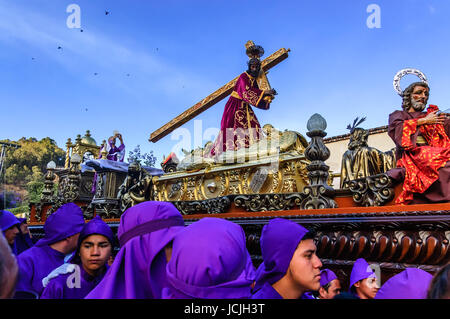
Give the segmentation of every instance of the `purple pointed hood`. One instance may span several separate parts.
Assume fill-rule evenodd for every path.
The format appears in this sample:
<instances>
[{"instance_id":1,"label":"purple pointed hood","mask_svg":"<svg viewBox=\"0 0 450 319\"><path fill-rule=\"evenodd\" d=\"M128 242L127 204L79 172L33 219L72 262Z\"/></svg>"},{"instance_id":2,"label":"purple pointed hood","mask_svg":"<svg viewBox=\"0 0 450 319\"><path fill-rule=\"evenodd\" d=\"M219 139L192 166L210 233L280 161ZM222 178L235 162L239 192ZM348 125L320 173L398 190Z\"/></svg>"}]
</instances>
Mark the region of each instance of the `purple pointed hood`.
<instances>
[{"instance_id":1,"label":"purple pointed hood","mask_svg":"<svg viewBox=\"0 0 450 319\"><path fill-rule=\"evenodd\" d=\"M44 238L38 241L35 246L41 246L50 245L57 242L76 234L81 231L85 223L82 211L80 207L73 203L68 203L63 205L48 217L44 225L44 230L45 234Z\"/></svg>"},{"instance_id":2,"label":"purple pointed hood","mask_svg":"<svg viewBox=\"0 0 450 319\"><path fill-rule=\"evenodd\" d=\"M432 275L423 270L415 268L407 268L407 269L395 275L385 282L376 294L375 299L426 299L428 289L432 279Z\"/></svg>"},{"instance_id":3,"label":"purple pointed hood","mask_svg":"<svg viewBox=\"0 0 450 319\"><path fill-rule=\"evenodd\" d=\"M131 207L122 214L118 231L118 237L121 248L109 270L98 286L90 292L86 299L160 299L162 290L166 285L166 278L165 269L167 264L164 249L173 239L178 232L184 229L184 221L180 213L172 203L167 202L147 201Z\"/></svg>"},{"instance_id":4,"label":"purple pointed hood","mask_svg":"<svg viewBox=\"0 0 450 319\"><path fill-rule=\"evenodd\" d=\"M20 226L20 221L15 216L15 215L10 212L5 210L1 210L0 213L0 223L1 231L4 232L10 228L15 225L18 226Z\"/></svg>"},{"instance_id":5,"label":"purple pointed hood","mask_svg":"<svg viewBox=\"0 0 450 319\"><path fill-rule=\"evenodd\" d=\"M258 276L256 279L255 291L261 288L265 282L272 284L276 282L283 277L288 269L289 265L294 253L303 237L305 236L308 230L302 226L292 221L280 218L276 218L271 220L268 224L263 227L260 240L263 262L257 270Z\"/></svg>"},{"instance_id":6,"label":"purple pointed hood","mask_svg":"<svg viewBox=\"0 0 450 319\"><path fill-rule=\"evenodd\" d=\"M362 258L360 258L355 261L351 272L350 279L350 286L349 284L350 289L352 288L354 284L361 280L368 278L376 277L376 275L370 267L366 260Z\"/></svg>"},{"instance_id":7,"label":"purple pointed hood","mask_svg":"<svg viewBox=\"0 0 450 319\"><path fill-rule=\"evenodd\" d=\"M254 281L255 271L249 254L246 247L245 233L240 225L220 218L203 218L189 226L175 237L173 245L172 257L166 268L169 288L164 290L163 297L179 299L238 299L251 297L251 285Z\"/></svg>"},{"instance_id":8,"label":"purple pointed hood","mask_svg":"<svg viewBox=\"0 0 450 319\"><path fill-rule=\"evenodd\" d=\"M80 258L78 254L83 240L92 235L96 234L105 236L109 241L113 248L115 242L113 233L110 227L102 220L100 216L97 216L85 224L80 233L78 241L77 248L73 256L69 262L72 263L79 263L81 262Z\"/></svg>"},{"instance_id":9,"label":"purple pointed hood","mask_svg":"<svg viewBox=\"0 0 450 319\"><path fill-rule=\"evenodd\" d=\"M320 281L320 286L322 287L334 280L337 279L338 279L335 273L332 271L328 269L322 269L320 273L321 278Z\"/></svg>"}]
</instances>

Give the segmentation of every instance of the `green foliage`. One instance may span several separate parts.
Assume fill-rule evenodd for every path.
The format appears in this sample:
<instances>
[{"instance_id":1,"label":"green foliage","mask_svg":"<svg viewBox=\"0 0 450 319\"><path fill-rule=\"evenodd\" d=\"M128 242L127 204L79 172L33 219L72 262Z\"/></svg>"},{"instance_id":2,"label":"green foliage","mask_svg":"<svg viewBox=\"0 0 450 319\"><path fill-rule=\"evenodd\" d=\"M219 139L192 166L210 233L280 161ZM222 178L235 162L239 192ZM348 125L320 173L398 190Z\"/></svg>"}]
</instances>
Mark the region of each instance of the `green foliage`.
<instances>
[{"instance_id":1,"label":"green foliage","mask_svg":"<svg viewBox=\"0 0 450 319\"><path fill-rule=\"evenodd\" d=\"M9 211L15 215L23 213L29 213L30 209L28 205L25 205L21 206L14 208L9 209Z\"/></svg>"},{"instance_id":2,"label":"green foliage","mask_svg":"<svg viewBox=\"0 0 450 319\"><path fill-rule=\"evenodd\" d=\"M55 141L48 137L44 138L39 141L35 138L32 137L27 139L23 137L17 141L11 141L18 144L22 147L16 149L12 148L8 148L6 154L5 168L4 183L24 186L28 183L33 182L43 182L43 177L46 171L47 163L53 160L59 167L64 165L65 154L64 150L58 147ZM5 142L12 142L9 140L2 140Z\"/></svg>"},{"instance_id":3,"label":"green foliage","mask_svg":"<svg viewBox=\"0 0 450 319\"><path fill-rule=\"evenodd\" d=\"M44 182L36 181L32 181L26 184L26 188L28 192L28 195L26 201L29 202L36 203L34 202L39 202L44 188Z\"/></svg>"}]
</instances>

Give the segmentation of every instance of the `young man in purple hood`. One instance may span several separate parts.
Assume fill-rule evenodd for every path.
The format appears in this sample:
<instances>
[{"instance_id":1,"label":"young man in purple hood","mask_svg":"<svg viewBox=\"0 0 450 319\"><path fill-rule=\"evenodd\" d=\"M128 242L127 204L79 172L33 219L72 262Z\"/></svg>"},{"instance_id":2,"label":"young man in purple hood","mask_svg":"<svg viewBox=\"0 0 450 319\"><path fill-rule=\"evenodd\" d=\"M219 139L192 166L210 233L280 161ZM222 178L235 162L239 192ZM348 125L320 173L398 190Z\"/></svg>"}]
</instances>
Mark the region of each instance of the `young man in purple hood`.
<instances>
[{"instance_id":1,"label":"young man in purple hood","mask_svg":"<svg viewBox=\"0 0 450 319\"><path fill-rule=\"evenodd\" d=\"M19 233L19 230L20 222L12 213L8 211L0 210L0 227L2 232L10 247L13 251L14 253L14 243L16 238Z\"/></svg>"},{"instance_id":2,"label":"young man in purple hood","mask_svg":"<svg viewBox=\"0 0 450 319\"><path fill-rule=\"evenodd\" d=\"M280 218L276 218L270 221L268 225L264 226L261 236L261 247L263 262L258 269L253 299L299 299L305 292L312 291L317 291L320 287L320 270L322 264L316 253L316 246L314 242L314 234L302 226L298 224L288 220Z\"/></svg>"},{"instance_id":3,"label":"young man in purple hood","mask_svg":"<svg viewBox=\"0 0 450 319\"><path fill-rule=\"evenodd\" d=\"M378 279L375 273L364 258L360 258L355 261L350 277L350 292L357 297L361 299L373 299L377 293L380 287L378 283Z\"/></svg>"},{"instance_id":4,"label":"young man in purple hood","mask_svg":"<svg viewBox=\"0 0 450 319\"><path fill-rule=\"evenodd\" d=\"M45 288L40 299L83 299L103 278L108 268L107 262L111 254L114 241L114 236L112 231L108 225L97 215L83 227L78 240L77 250L69 262L59 267L50 273L43 281Z\"/></svg>"}]
</instances>

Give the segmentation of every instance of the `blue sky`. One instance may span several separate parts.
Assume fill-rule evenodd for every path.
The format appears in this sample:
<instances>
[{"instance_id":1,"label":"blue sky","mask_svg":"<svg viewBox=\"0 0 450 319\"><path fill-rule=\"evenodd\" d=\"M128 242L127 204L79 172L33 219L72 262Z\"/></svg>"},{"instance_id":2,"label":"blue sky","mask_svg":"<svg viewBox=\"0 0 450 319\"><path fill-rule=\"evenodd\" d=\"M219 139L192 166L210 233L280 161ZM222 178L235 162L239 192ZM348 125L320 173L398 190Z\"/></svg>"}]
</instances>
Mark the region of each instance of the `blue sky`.
<instances>
[{"instance_id":1,"label":"blue sky","mask_svg":"<svg viewBox=\"0 0 450 319\"><path fill-rule=\"evenodd\" d=\"M139 144L143 152L154 151L159 166L163 154L168 155L180 141L169 135L156 143L147 141L152 132L238 75L246 69L245 41L250 40L264 47L266 53L263 58L282 47L291 49L289 57L269 72L269 80L278 93L269 111L255 110L261 125L269 123L280 129L295 130L305 135L307 119L316 112L322 114L328 122L328 137L347 133L346 126L356 117L367 116L361 127L369 128L386 125L389 113L398 108L402 102L392 86L393 75L402 68L413 67L422 70L428 78L431 89L430 103L439 105L443 109L450 108L450 60L448 56L450 41L450 2L438 0L411 0L283 1L211 0L207 1L181 0L158 1L148 0L0 0L0 138L18 139L22 137L53 138L62 149L68 137L74 138L88 129L99 144L117 129L123 134L127 152ZM219 128L226 98L196 118L203 131L209 128ZM81 30L67 28L67 6L74 3L81 8ZM368 28L366 20L372 14L366 10L371 3L380 7L381 28ZM190 146L204 145L207 139L194 140L194 120L182 126L191 133ZM403 88L416 79L406 76L402 82Z\"/></svg>"}]
</instances>

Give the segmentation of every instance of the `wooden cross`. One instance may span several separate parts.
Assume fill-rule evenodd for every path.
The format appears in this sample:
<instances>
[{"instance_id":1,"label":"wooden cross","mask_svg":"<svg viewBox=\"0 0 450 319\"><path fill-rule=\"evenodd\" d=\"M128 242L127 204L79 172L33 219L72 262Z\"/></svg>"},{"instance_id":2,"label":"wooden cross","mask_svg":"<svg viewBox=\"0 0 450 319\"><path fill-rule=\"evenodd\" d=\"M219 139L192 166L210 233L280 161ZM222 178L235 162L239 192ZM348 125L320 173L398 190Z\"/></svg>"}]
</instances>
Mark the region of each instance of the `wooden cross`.
<instances>
[{"instance_id":1,"label":"wooden cross","mask_svg":"<svg viewBox=\"0 0 450 319\"><path fill-rule=\"evenodd\" d=\"M156 142L187 122L219 102L230 94L234 88L239 76L238 76L205 98L170 121L155 131L150 136L149 141ZM265 59L261 63L261 74L264 82L268 85L268 82L266 77L267 71L288 57L288 53L290 49L281 48ZM260 87L260 89L268 89L267 88ZM257 84L261 84L259 80Z\"/></svg>"}]
</instances>

